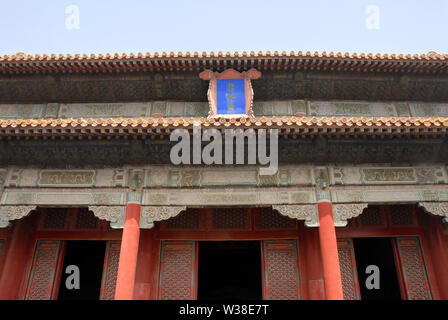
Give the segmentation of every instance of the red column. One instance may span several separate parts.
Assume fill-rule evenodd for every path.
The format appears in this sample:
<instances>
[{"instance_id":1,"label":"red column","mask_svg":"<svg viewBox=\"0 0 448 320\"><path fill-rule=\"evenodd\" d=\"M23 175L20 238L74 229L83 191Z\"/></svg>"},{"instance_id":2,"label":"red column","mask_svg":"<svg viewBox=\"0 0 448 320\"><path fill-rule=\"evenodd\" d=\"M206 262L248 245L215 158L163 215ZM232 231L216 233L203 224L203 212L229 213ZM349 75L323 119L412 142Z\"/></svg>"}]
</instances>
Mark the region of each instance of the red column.
<instances>
[{"instance_id":1,"label":"red column","mask_svg":"<svg viewBox=\"0 0 448 320\"><path fill-rule=\"evenodd\" d=\"M430 251L432 263L435 273L440 294L440 298L443 300L448 300L448 275L446 271L448 266L448 251L446 250L447 246L444 242L444 237L442 229L442 221L440 217L432 216L428 216L429 221L429 227L426 233L429 240Z\"/></svg>"},{"instance_id":2,"label":"red column","mask_svg":"<svg viewBox=\"0 0 448 320\"><path fill-rule=\"evenodd\" d=\"M38 214L31 214L31 215L21 220L13 222L15 224L12 231L12 234L8 240L9 242L9 247L4 255L2 259L5 259L5 263L0 278L0 300L14 300L23 299L26 290L28 278L28 270L31 265L35 243L35 239L34 239L37 223Z\"/></svg>"},{"instance_id":3,"label":"red column","mask_svg":"<svg viewBox=\"0 0 448 320\"><path fill-rule=\"evenodd\" d=\"M318 202L319 228L319 235L323 266L326 296L327 300L343 300L343 293L342 284L339 261L336 234L334 223L333 212L331 203L327 201Z\"/></svg>"},{"instance_id":4,"label":"red column","mask_svg":"<svg viewBox=\"0 0 448 320\"><path fill-rule=\"evenodd\" d=\"M141 208L140 204L131 203L126 206L126 215L121 245L116 287L115 296L115 300L132 300L133 298L135 280L137 261L140 232L140 216Z\"/></svg>"}]
</instances>

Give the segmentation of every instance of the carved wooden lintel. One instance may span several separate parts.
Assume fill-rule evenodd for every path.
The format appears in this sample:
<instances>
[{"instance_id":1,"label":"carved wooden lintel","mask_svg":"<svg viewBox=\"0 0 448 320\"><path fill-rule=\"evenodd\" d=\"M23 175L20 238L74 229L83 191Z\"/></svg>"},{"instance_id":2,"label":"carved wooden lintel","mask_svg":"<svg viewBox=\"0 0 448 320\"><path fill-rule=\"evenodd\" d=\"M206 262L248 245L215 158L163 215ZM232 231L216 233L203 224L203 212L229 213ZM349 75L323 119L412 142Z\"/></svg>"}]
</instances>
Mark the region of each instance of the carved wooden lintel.
<instances>
[{"instance_id":1,"label":"carved wooden lintel","mask_svg":"<svg viewBox=\"0 0 448 320\"><path fill-rule=\"evenodd\" d=\"M443 220L446 223L448 223L448 202L421 202L417 204L424 209L427 212L431 214L444 217Z\"/></svg>"},{"instance_id":2,"label":"carved wooden lintel","mask_svg":"<svg viewBox=\"0 0 448 320\"><path fill-rule=\"evenodd\" d=\"M333 204L333 209L334 221L335 227L346 227L348 223L348 221L346 220L357 217L362 214L363 210L369 205L366 203L356 203L354 204Z\"/></svg>"},{"instance_id":3,"label":"carved wooden lintel","mask_svg":"<svg viewBox=\"0 0 448 320\"><path fill-rule=\"evenodd\" d=\"M124 227L125 213L125 206L89 206L88 209L93 212L96 217L102 220L109 221L111 228L116 229L121 229Z\"/></svg>"},{"instance_id":4,"label":"carved wooden lintel","mask_svg":"<svg viewBox=\"0 0 448 320\"><path fill-rule=\"evenodd\" d=\"M186 210L186 206L142 206L141 212L140 227L142 229L150 229L154 227L154 222L167 220L174 217L178 215L182 212Z\"/></svg>"},{"instance_id":5,"label":"carved wooden lintel","mask_svg":"<svg viewBox=\"0 0 448 320\"><path fill-rule=\"evenodd\" d=\"M317 207L315 204L309 205L274 205L272 209L277 211L281 214L290 218L300 220L304 220L307 227L319 227L318 216L317 211Z\"/></svg>"},{"instance_id":6,"label":"carved wooden lintel","mask_svg":"<svg viewBox=\"0 0 448 320\"><path fill-rule=\"evenodd\" d=\"M10 221L17 220L29 215L31 211L36 210L36 206L1 206L0 209L0 228L6 228L10 225Z\"/></svg>"}]
</instances>

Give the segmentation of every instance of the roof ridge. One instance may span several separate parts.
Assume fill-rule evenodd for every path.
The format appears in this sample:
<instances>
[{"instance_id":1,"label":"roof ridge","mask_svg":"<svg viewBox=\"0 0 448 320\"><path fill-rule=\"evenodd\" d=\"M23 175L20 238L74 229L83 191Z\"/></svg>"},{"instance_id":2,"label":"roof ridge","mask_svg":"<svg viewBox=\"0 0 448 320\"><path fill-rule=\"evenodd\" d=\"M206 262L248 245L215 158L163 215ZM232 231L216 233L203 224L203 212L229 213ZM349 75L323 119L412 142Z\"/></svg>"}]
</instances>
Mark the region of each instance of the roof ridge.
<instances>
[{"instance_id":1,"label":"roof ridge","mask_svg":"<svg viewBox=\"0 0 448 320\"><path fill-rule=\"evenodd\" d=\"M27 54L21 51L15 54L0 56L0 62L25 61L53 61L98 60L113 60L136 59L162 59L185 58L266 58L290 57L303 58L333 58L354 59L377 60L443 60L448 59L448 54L440 54L434 51L430 51L426 54L394 53L376 53L338 52L336 53L332 51L328 53L325 51L312 53L309 51L304 52L300 51L281 52L275 51L272 54L269 50L264 52L260 51L257 53L244 51L241 53L237 51L229 52L218 51L216 54L214 51L200 53L195 50L192 54L191 51L174 53L173 51L169 52L137 53L120 53L78 54Z\"/></svg>"}]
</instances>

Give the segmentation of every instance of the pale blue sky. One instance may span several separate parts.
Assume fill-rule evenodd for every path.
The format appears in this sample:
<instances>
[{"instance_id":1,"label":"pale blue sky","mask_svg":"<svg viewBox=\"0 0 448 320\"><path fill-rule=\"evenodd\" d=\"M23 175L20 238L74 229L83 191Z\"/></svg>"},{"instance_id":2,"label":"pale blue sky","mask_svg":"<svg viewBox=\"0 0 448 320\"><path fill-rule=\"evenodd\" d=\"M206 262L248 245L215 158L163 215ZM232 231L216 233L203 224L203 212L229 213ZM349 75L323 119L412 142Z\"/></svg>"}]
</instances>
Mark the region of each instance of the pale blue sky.
<instances>
[{"instance_id":1,"label":"pale blue sky","mask_svg":"<svg viewBox=\"0 0 448 320\"><path fill-rule=\"evenodd\" d=\"M183 0L160 1L146 0L0 0L0 55L19 52L34 53L91 53L189 51L270 51L321 51L401 53L426 53L430 51L448 54L448 0L286 0L267 1L263 0ZM66 29L66 8L70 5L76 5L80 11L80 30L70 30ZM380 10L378 31L366 29L367 5L376 5Z\"/></svg>"}]
</instances>

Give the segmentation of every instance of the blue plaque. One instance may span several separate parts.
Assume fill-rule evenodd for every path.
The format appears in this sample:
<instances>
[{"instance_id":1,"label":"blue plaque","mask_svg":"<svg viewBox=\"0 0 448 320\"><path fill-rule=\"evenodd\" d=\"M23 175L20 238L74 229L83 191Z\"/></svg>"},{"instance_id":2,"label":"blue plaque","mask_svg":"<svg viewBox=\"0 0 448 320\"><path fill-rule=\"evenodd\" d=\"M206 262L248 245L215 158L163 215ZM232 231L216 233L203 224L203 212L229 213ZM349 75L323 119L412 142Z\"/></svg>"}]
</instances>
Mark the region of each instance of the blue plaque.
<instances>
[{"instance_id":1,"label":"blue plaque","mask_svg":"<svg viewBox=\"0 0 448 320\"><path fill-rule=\"evenodd\" d=\"M246 107L245 84L245 80L217 80L217 115L239 115L246 114Z\"/></svg>"}]
</instances>

